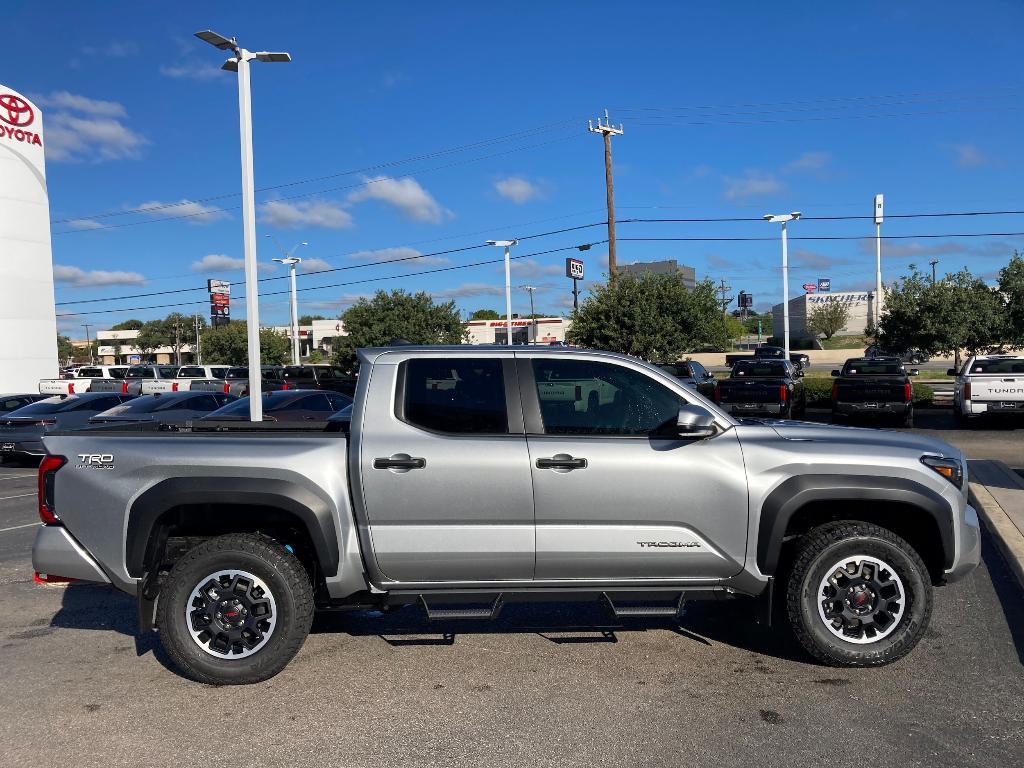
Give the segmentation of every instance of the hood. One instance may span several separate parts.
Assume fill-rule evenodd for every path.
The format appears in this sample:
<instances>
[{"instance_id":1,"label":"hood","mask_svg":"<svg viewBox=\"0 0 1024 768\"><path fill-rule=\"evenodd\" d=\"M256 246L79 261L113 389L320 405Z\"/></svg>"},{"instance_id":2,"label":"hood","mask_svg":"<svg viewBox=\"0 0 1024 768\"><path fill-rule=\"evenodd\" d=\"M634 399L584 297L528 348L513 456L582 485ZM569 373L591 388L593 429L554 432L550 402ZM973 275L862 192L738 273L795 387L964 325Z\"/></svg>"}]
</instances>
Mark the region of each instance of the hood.
<instances>
[{"instance_id":1,"label":"hood","mask_svg":"<svg viewBox=\"0 0 1024 768\"><path fill-rule=\"evenodd\" d=\"M945 457L958 458L962 456L960 450L939 440L902 431L819 424L807 422L772 420L760 420L766 425L770 427L782 438L786 440L840 443L847 446L882 447L901 448L924 453L934 453Z\"/></svg>"}]
</instances>

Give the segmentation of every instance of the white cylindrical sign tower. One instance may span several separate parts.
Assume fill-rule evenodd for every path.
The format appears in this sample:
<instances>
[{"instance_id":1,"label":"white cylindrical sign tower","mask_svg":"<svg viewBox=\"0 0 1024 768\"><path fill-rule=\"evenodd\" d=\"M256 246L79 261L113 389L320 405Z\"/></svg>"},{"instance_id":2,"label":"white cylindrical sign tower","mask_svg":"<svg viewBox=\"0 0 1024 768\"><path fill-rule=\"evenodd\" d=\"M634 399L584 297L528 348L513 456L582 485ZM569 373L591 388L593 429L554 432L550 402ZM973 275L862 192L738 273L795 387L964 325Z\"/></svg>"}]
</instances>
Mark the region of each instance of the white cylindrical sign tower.
<instances>
[{"instance_id":1,"label":"white cylindrical sign tower","mask_svg":"<svg viewBox=\"0 0 1024 768\"><path fill-rule=\"evenodd\" d=\"M58 376L55 307L48 196L45 173L44 140L41 111L27 97L8 87L0 84L0 393L25 393L37 391L38 379Z\"/></svg>"}]
</instances>

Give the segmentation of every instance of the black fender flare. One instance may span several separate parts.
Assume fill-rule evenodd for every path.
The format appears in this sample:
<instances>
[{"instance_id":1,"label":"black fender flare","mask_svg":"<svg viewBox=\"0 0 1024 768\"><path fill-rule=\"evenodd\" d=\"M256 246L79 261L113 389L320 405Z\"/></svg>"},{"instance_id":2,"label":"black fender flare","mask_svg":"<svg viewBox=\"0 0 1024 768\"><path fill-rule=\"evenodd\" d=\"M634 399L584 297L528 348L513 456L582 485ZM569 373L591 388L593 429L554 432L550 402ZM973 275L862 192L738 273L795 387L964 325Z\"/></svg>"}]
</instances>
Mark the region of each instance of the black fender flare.
<instances>
[{"instance_id":1,"label":"black fender flare","mask_svg":"<svg viewBox=\"0 0 1024 768\"><path fill-rule=\"evenodd\" d=\"M134 501L129 511L126 538L125 562L129 575L136 578L144 576L147 553L155 524L164 513L177 506L207 504L216 505L272 507L293 515L305 526L314 547L322 573L328 577L337 575L339 564L338 535L331 503L309 489L288 480L261 478L176 477L161 481L145 491Z\"/></svg>"},{"instance_id":2,"label":"black fender flare","mask_svg":"<svg viewBox=\"0 0 1024 768\"><path fill-rule=\"evenodd\" d=\"M808 503L824 501L848 502L895 502L919 508L928 513L936 523L942 543L945 567L949 568L953 565L954 551L953 511L947 501L938 493L919 483L904 478L814 474L795 476L783 482L769 494L762 505L758 532L757 551L757 565L763 574L772 575L776 572L786 530L793 515Z\"/></svg>"}]
</instances>

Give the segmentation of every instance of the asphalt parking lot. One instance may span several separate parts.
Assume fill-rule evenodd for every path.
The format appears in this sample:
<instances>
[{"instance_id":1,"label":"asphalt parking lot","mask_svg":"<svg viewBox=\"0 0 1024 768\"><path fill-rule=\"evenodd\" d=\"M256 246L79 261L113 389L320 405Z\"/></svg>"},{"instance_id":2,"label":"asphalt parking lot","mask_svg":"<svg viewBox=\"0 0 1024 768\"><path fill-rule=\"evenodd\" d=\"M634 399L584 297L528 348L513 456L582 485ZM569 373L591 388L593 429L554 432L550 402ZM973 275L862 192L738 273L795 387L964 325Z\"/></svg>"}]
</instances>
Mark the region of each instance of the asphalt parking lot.
<instances>
[{"instance_id":1,"label":"asphalt parking lot","mask_svg":"<svg viewBox=\"0 0 1024 768\"><path fill-rule=\"evenodd\" d=\"M188 682L170 670L153 634L136 638L133 600L99 586L37 586L31 580L30 554L36 519L34 469L6 467L0 469L0 736L3 766L77 766L215 764L323 766L546 766L641 765L792 766L837 764L865 766L1007 766L1024 764L1024 601L992 541L986 539L983 566L963 582L937 591L931 628L914 654L891 666L874 670L838 670L816 665L784 633L756 623L753 602L691 604L678 621L645 620L611 623L596 605L508 606L497 623L427 624L413 608L382 616L367 614L321 614L302 652L279 677L248 688L214 688ZM955 431L948 411L919 412L915 432L937 436L962 447L971 459L998 458L1019 469L1024 467L1024 425L993 425L994 429Z\"/></svg>"}]
</instances>

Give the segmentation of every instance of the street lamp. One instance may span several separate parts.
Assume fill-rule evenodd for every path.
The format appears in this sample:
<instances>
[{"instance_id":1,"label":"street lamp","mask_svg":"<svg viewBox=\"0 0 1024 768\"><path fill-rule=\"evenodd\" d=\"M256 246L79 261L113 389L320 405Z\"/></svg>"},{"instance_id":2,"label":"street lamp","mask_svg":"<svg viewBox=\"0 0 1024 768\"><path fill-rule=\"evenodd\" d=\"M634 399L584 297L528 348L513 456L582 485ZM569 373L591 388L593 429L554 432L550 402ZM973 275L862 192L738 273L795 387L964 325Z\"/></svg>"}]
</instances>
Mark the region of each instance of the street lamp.
<instances>
[{"instance_id":1,"label":"street lamp","mask_svg":"<svg viewBox=\"0 0 1024 768\"><path fill-rule=\"evenodd\" d=\"M235 55L224 62L222 69L237 73L238 79L242 181L242 205L248 346L250 421L262 423L261 374L261 364L258 305L258 291L255 234L255 210L253 168L251 101L249 67L252 60L267 62L288 62L292 60L289 53L251 52L239 46L235 38L227 38L210 30L195 32L195 36L221 50L231 50Z\"/></svg>"},{"instance_id":2,"label":"street lamp","mask_svg":"<svg viewBox=\"0 0 1024 768\"><path fill-rule=\"evenodd\" d=\"M772 223L781 223L782 227L781 237L782 249L783 307L783 330L785 359L789 360L790 348L789 313L788 266L787 223L801 218L801 212L793 212L789 214L774 215L770 214L763 215L763 219Z\"/></svg>"},{"instance_id":3,"label":"street lamp","mask_svg":"<svg viewBox=\"0 0 1024 768\"><path fill-rule=\"evenodd\" d=\"M530 285L523 285L519 288L528 292L530 297L530 313L531 323L533 327L533 343L536 343L538 330L536 315L534 307L534 291L538 289L536 286Z\"/></svg>"},{"instance_id":4,"label":"street lamp","mask_svg":"<svg viewBox=\"0 0 1024 768\"><path fill-rule=\"evenodd\" d=\"M505 289L506 305L506 322L507 344L512 345L511 285L510 262L510 255L511 247L518 244L518 240L512 239L510 240L490 240L486 241L486 245L500 247L504 248Z\"/></svg>"},{"instance_id":5,"label":"street lamp","mask_svg":"<svg viewBox=\"0 0 1024 768\"><path fill-rule=\"evenodd\" d=\"M293 255L299 247L308 246L307 242L303 241L293 246L290 250L286 251L274 235L269 234L265 236L271 238L283 254L283 258L274 258L273 261L290 267L291 291L291 324L292 346L292 357L293 365L300 365L299 329L297 307L296 266L303 260Z\"/></svg>"}]
</instances>

